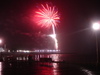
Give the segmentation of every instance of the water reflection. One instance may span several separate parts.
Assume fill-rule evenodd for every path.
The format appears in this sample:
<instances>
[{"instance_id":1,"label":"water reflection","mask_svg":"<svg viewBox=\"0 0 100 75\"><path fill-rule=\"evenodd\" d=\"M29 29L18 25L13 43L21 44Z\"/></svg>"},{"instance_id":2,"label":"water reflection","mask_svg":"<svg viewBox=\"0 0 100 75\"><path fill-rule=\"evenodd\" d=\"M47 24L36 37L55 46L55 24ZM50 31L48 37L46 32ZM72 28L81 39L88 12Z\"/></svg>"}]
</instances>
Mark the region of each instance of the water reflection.
<instances>
[{"instance_id":1,"label":"water reflection","mask_svg":"<svg viewBox=\"0 0 100 75\"><path fill-rule=\"evenodd\" d=\"M20 75L75 75L73 74L78 75L93 75L92 71L87 70L82 68L82 69L75 65L69 64L68 61L72 61L70 62L74 61L75 63L75 58L77 58L73 55L69 56L71 55L57 54L26 54L28 55L23 54L17 55L18 54L14 55L10 55L3 57L3 62L0 62L0 75L15 75L13 74ZM48 61L40 62L41 57L42 58L49 58L53 60L53 62L51 62ZM58 62L54 62L55 61L60 61L65 60L65 58L67 62L62 63ZM73 56L73 60L71 59L72 57L70 56ZM77 59L79 62L78 58Z\"/></svg>"},{"instance_id":2,"label":"water reflection","mask_svg":"<svg viewBox=\"0 0 100 75\"><path fill-rule=\"evenodd\" d=\"M92 71L82 68L81 68L83 72L87 74L88 75L94 75Z\"/></svg>"},{"instance_id":3,"label":"water reflection","mask_svg":"<svg viewBox=\"0 0 100 75\"><path fill-rule=\"evenodd\" d=\"M57 63L49 62L40 62L40 58L50 58L54 61L58 61L59 59L59 55L55 54L35 54L31 55L32 54L28 55L22 55L18 56L20 55L16 56L8 56L4 58L3 65L1 61L0 63L0 75L13 75L16 73L16 74L20 75L24 74L25 75L59 75L58 71L57 73L58 67L59 65ZM3 67L3 72L5 73L2 74L2 65ZM31 60L33 61L30 61ZM35 61L37 62L34 62Z\"/></svg>"},{"instance_id":4,"label":"water reflection","mask_svg":"<svg viewBox=\"0 0 100 75\"><path fill-rule=\"evenodd\" d=\"M58 63L53 63L53 67L56 68L58 68Z\"/></svg>"},{"instance_id":5,"label":"water reflection","mask_svg":"<svg viewBox=\"0 0 100 75\"><path fill-rule=\"evenodd\" d=\"M58 71L57 73L58 68L58 64L52 63L41 63L43 64L39 63L40 66L36 69L39 69L37 71L39 72L36 72L36 75L60 75Z\"/></svg>"},{"instance_id":6,"label":"water reflection","mask_svg":"<svg viewBox=\"0 0 100 75\"><path fill-rule=\"evenodd\" d=\"M55 54L50 54L50 58L51 57L53 61L60 61L60 58L59 60L60 56L61 55Z\"/></svg>"},{"instance_id":7,"label":"water reflection","mask_svg":"<svg viewBox=\"0 0 100 75\"><path fill-rule=\"evenodd\" d=\"M2 75L2 62L0 62L0 75Z\"/></svg>"},{"instance_id":8,"label":"water reflection","mask_svg":"<svg viewBox=\"0 0 100 75\"><path fill-rule=\"evenodd\" d=\"M61 61L74 62L79 62L79 59L80 61L84 59L85 58L81 59L79 58L81 57L76 55L70 54L11 54L9 55L3 56L3 61L9 61L13 60L16 61L14 60L21 61L28 61L29 60L29 56L33 57L32 58L32 60L37 61L39 61L40 58L52 58L53 61Z\"/></svg>"},{"instance_id":9,"label":"water reflection","mask_svg":"<svg viewBox=\"0 0 100 75\"><path fill-rule=\"evenodd\" d=\"M60 55L58 54L34 54L36 55L31 55L32 59L33 60L35 61L39 61L41 57L42 58L52 58L53 61L60 61L59 57L60 59ZM14 58L16 58L16 60L29 60L29 57L27 56L20 57L18 56ZM10 60L9 58L8 60Z\"/></svg>"}]
</instances>

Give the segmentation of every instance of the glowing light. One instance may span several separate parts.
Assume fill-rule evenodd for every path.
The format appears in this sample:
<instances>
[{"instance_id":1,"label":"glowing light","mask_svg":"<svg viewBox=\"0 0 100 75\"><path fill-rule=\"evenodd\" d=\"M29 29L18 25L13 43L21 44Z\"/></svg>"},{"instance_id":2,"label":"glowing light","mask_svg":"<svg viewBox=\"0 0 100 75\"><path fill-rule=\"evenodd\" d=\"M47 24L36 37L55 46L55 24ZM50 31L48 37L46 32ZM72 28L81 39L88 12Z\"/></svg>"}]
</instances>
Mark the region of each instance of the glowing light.
<instances>
[{"instance_id":1,"label":"glowing light","mask_svg":"<svg viewBox=\"0 0 100 75\"><path fill-rule=\"evenodd\" d=\"M59 52L61 50L36 50L33 52L41 52L39 53L44 52Z\"/></svg>"},{"instance_id":2,"label":"glowing light","mask_svg":"<svg viewBox=\"0 0 100 75\"><path fill-rule=\"evenodd\" d=\"M58 67L58 64L57 63L53 63L53 67L56 68Z\"/></svg>"},{"instance_id":3,"label":"glowing light","mask_svg":"<svg viewBox=\"0 0 100 75\"><path fill-rule=\"evenodd\" d=\"M50 34L52 35L48 35L53 38L55 42L55 48L58 49L58 43L56 38L56 34Z\"/></svg>"},{"instance_id":4,"label":"glowing light","mask_svg":"<svg viewBox=\"0 0 100 75\"><path fill-rule=\"evenodd\" d=\"M2 71L1 73L2 69L2 62L0 62L0 75L2 75Z\"/></svg>"},{"instance_id":5,"label":"glowing light","mask_svg":"<svg viewBox=\"0 0 100 75\"><path fill-rule=\"evenodd\" d=\"M55 27L58 23L60 18L57 8L51 4L44 4L46 5L41 4L41 7L36 11L35 12L34 20L35 22L36 23L42 27L45 26L43 27L49 28L47 27L52 27L53 32L53 36L55 43L55 49L58 49L58 45L56 37L55 28Z\"/></svg>"},{"instance_id":6,"label":"glowing light","mask_svg":"<svg viewBox=\"0 0 100 75\"><path fill-rule=\"evenodd\" d=\"M87 69L81 68L83 72L87 74L88 75L94 75L94 73L91 73L93 72Z\"/></svg>"},{"instance_id":7,"label":"glowing light","mask_svg":"<svg viewBox=\"0 0 100 75\"><path fill-rule=\"evenodd\" d=\"M36 11L35 12L34 21L39 25L42 27L44 26L45 27L49 27L53 25L55 25L56 26L59 21L60 18L56 7L50 4L43 4L45 5L41 4L39 9Z\"/></svg>"},{"instance_id":8,"label":"glowing light","mask_svg":"<svg viewBox=\"0 0 100 75\"><path fill-rule=\"evenodd\" d=\"M98 23L94 23L92 27L93 27L94 30L96 30L100 29L100 24Z\"/></svg>"},{"instance_id":9,"label":"glowing light","mask_svg":"<svg viewBox=\"0 0 100 75\"><path fill-rule=\"evenodd\" d=\"M52 34L48 36L53 37L51 38L55 39L56 35Z\"/></svg>"},{"instance_id":10,"label":"glowing light","mask_svg":"<svg viewBox=\"0 0 100 75\"><path fill-rule=\"evenodd\" d=\"M0 38L0 43L1 45L2 41Z\"/></svg>"}]
</instances>

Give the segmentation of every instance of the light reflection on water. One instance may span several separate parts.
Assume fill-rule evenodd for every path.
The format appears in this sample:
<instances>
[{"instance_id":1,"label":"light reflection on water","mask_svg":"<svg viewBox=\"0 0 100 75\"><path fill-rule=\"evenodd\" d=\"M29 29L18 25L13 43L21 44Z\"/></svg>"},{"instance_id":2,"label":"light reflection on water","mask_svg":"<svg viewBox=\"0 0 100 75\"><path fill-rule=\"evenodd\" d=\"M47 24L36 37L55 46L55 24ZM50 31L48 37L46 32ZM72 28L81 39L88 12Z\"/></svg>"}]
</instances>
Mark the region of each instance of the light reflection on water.
<instances>
[{"instance_id":1,"label":"light reflection on water","mask_svg":"<svg viewBox=\"0 0 100 75\"><path fill-rule=\"evenodd\" d=\"M36 75L60 75L58 71L57 73L58 67L57 69L58 65L54 63L42 63L42 65L37 68L38 70L38 72L36 72Z\"/></svg>"},{"instance_id":2,"label":"light reflection on water","mask_svg":"<svg viewBox=\"0 0 100 75\"><path fill-rule=\"evenodd\" d=\"M0 75L2 75L2 62L0 62Z\"/></svg>"},{"instance_id":3,"label":"light reflection on water","mask_svg":"<svg viewBox=\"0 0 100 75\"><path fill-rule=\"evenodd\" d=\"M34 73L30 75L59 75L59 73L55 70L58 70L58 66L60 66L56 63L44 62L36 62L32 63L27 60L30 60L29 55L24 55L22 56L8 56L4 58L4 62L0 62L0 75L5 75L3 74L8 75L13 75L13 71L15 74L18 70L18 73L21 73L21 74L17 74L19 75L23 75L22 74L22 71L23 73L26 72L26 74L29 73ZM52 58L52 60L57 61L59 60L59 55L57 54L33 54L35 55L30 55L32 59L32 60L39 61L40 58ZM4 67L2 70L2 65ZM28 68L29 71L27 71ZM1 73L4 72L4 74Z\"/></svg>"},{"instance_id":4,"label":"light reflection on water","mask_svg":"<svg viewBox=\"0 0 100 75\"><path fill-rule=\"evenodd\" d=\"M55 54L51 54L50 57L51 57L53 61L60 61L60 58L59 60L60 56L61 55Z\"/></svg>"},{"instance_id":5,"label":"light reflection on water","mask_svg":"<svg viewBox=\"0 0 100 75\"><path fill-rule=\"evenodd\" d=\"M67 66L67 68L64 64L64 67L60 67L59 65L61 64L59 63L60 64L56 63L47 63L49 62L45 63L38 63L40 62L36 63L31 63L27 62L27 63L22 62L18 63L14 62L16 63L11 62L5 63L3 61L3 65L0 61L0 75L15 75L13 74L18 75L96 75L92 73L93 72L89 70L84 68L78 68L77 70L77 67L73 67L72 65ZM2 70L2 66L6 66L3 68ZM5 73L2 73L3 72Z\"/></svg>"},{"instance_id":6,"label":"light reflection on water","mask_svg":"<svg viewBox=\"0 0 100 75\"><path fill-rule=\"evenodd\" d=\"M50 55L46 54L37 54L35 55L31 55L33 60L38 61L39 61L40 58L52 58L53 61L60 61L59 57L60 59L60 55L58 54L48 54ZM28 56L24 56L22 57L18 56L14 58L17 60L29 60Z\"/></svg>"},{"instance_id":7,"label":"light reflection on water","mask_svg":"<svg viewBox=\"0 0 100 75\"><path fill-rule=\"evenodd\" d=\"M87 74L88 75L96 75L94 74L93 73L93 72L83 68L81 68L83 72Z\"/></svg>"},{"instance_id":8,"label":"light reflection on water","mask_svg":"<svg viewBox=\"0 0 100 75\"><path fill-rule=\"evenodd\" d=\"M53 63L53 67L56 68L58 68L58 64L57 63Z\"/></svg>"},{"instance_id":9,"label":"light reflection on water","mask_svg":"<svg viewBox=\"0 0 100 75\"><path fill-rule=\"evenodd\" d=\"M27 54L23 53L25 54L21 53L23 54L18 54L14 53L13 55L13 53L8 55L4 56L6 55L2 56L4 61L9 60L27 60L25 61L29 60L29 57L27 56L31 55L32 56L32 60L37 61L39 61L40 58L52 58L53 61L63 61L71 62L74 63L72 62L77 63L79 62L79 63L83 62L81 63L86 62L96 62L96 59L95 58L97 57L93 56L87 55L89 56L83 55L85 56L74 54Z\"/></svg>"},{"instance_id":10,"label":"light reflection on water","mask_svg":"<svg viewBox=\"0 0 100 75\"><path fill-rule=\"evenodd\" d=\"M47 62L30 62L29 59L30 61L29 55L15 55L10 57L4 58L4 62L0 62L0 75L14 75L16 72L16 75L74 75L74 73L76 73L75 75L95 75L93 74L92 73L92 72L88 70L79 68L77 69L78 68L74 67L73 66L68 64L67 67L65 62L65 64L63 63L55 63L51 62L53 63ZM39 61L40 58L52 58L53 61L60 61L64 60L73 62L74 61L75 63L76 59L79 60L79 59L73 55L69 56L71 55L57 54L30 54L32 60ZM81 72L80 71L83 71L85 73L87 74L81 74ZM72 59L73 57L73 61Z\"/></svg>"}]
</instances>

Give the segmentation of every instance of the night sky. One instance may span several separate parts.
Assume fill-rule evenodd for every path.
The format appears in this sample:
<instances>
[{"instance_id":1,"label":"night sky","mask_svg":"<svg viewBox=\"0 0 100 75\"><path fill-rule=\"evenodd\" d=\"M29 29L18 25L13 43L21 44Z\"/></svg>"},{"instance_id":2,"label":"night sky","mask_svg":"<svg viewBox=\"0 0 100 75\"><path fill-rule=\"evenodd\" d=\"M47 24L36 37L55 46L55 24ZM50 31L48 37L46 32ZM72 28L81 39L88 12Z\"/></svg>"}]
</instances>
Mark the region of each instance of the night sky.
<instances>
[{"instance_id":1,"label":"night sky","mask_svg":"<svg viewBox=\"0 0 100 75\"><path fill-rule=\"evenodd\" d=\"M48 49L52 48L53 43L54 43L52 39L48 37L44 36L50 34L52 30L49 28L50 29L44 28L42 28L36 25L33 20L34 13L34 9L35 9L37 5L46 2L51 2L58 8L60 15L60 22L56 28L57 38L58 38L59 48L67 53L89 53L91 54L96 52L95 47L95 33L91 27L93 22L98 21L100 21L100 5L99 0L11 0L5 1L7 0L1 0L0 3L0 38L2 38L4 42L4 44L6 44L8 49L28 49L37 48L39 49L50 48ZM100 30L97 32L98 36L98 41L99 49L100 51Z\"/></svg>"}]
</instances>

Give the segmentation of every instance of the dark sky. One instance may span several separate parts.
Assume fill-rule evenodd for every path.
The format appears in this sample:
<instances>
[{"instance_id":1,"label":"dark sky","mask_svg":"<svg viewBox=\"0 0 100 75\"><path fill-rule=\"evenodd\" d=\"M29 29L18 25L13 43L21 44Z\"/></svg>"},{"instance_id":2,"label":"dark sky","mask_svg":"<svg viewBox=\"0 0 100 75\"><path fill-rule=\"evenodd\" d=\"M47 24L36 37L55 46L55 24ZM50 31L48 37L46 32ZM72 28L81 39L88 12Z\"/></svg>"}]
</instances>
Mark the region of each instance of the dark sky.
<instances>
[{"instance_id":1,"label":"dark sky","mask_svg":"<svg viewBox=\"0 0 100 75\"><path fill-rule=\"evenodd\" d=\"M52 2L58 9L60 13L61 19L60 18L60 23L57 27L56 30L58 39L59 47L62 51L66 51L68 53L95 53L95 34L91 27L92 23L92 22L99 21L100 21L100 7L99 0L11 0L5 1L7 0L1 0L0 3L0 36L4 41L8 48L13 49L22 49L41 48L52 48L52 39L49 38L44 36L51 33L51 30L49 29L42 28L36 25L33 21L34 10L37 4L43 3L46 2ZM99 49L100 47L100 30L98 33L98 39Z\"/></svg>"}]
</instances>

